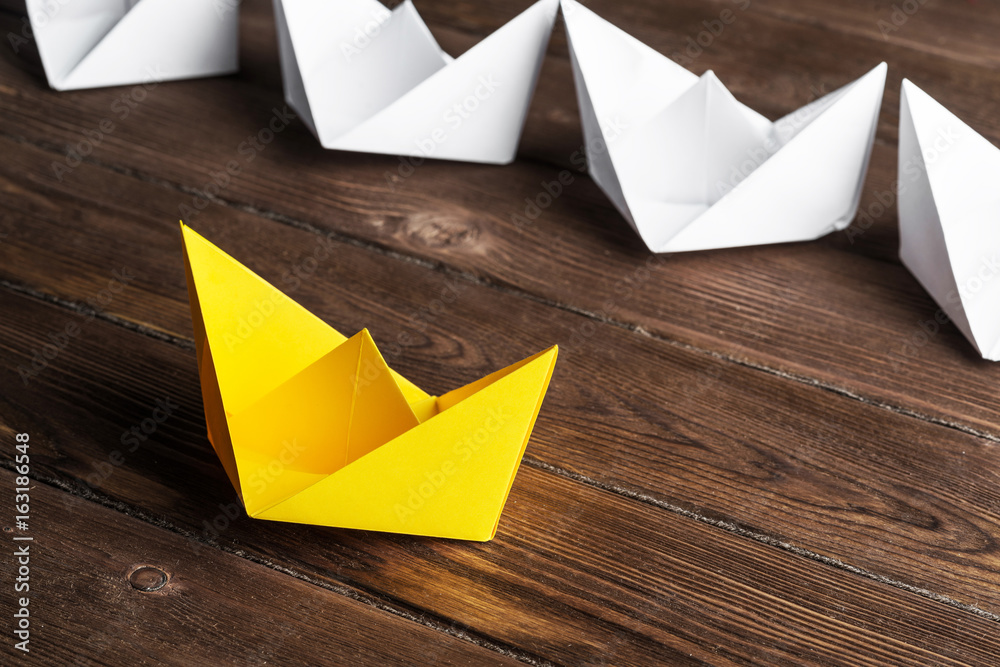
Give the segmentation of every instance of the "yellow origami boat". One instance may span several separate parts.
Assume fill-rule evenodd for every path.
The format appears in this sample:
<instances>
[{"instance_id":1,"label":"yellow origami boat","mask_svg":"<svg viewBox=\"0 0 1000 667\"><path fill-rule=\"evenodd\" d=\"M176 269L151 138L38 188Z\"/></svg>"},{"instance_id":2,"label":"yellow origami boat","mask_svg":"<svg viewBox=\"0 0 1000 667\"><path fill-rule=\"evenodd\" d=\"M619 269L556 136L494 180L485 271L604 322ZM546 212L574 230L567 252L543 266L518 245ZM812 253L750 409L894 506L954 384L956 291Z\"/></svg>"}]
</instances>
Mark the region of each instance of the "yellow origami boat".
<instances>
[{"instance_id":1,"label":"yellow origami boat","mask_svg":"<svg viewBox=\"0 0 1000 667\"><path fill-rule=\"evenodd\" d=\"M552 374L558 352L555 346L461 388L436 397L426 393L388 367L366 329L348 339L182 223L186 271L208 435L249 516L256 518L389 532L484 541L492 539Z\"/></svg>"}]
</instances>

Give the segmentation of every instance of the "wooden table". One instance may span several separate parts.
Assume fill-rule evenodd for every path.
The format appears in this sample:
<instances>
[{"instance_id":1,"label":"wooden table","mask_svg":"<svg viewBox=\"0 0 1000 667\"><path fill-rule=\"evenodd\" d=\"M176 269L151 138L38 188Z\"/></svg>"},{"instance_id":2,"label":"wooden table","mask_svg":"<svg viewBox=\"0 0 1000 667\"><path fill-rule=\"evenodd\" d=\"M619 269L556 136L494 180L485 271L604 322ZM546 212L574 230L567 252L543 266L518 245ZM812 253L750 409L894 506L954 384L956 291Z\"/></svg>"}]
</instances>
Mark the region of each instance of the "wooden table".
<instances>
[{"instance_id":1,"label":"wooden table","mask_svg":"<svg viewBox=\"0 0 1000 667\"><path fill-rule=\"evenodd\" d=\"M247 0L242 8L242 70L238 76L162 84L141 94L131 87L55 94L28 61L5 50L0 65L0 326L4 584L0 599L7 626L13 610L15 433L31 435L31 660L52 664L530 664L534 665L767 664L1000 664L1000 366L982 361L954 326L934 324L937 307L899 262L894 196L899 82L906 75L993 141L1000 144L1000 10L992 1L828 2L821 0L593 0L591 8L664 54L681 53L726 8L737 17L689 65L697 74L712 68L740 100L774 119L888 61L889 80L862 206L871 223L811 243L651 257L602 193L570 160L582 141L563 27L557 24L516 163L505 168L430 161L409 173L395 157L327 152L297 120L259 151L240 148L284 108L270 2ZM438 394L558 342L561 357L494 541L475 543L248 520L206 438L177 221L184 206L198 211L185 221L346 334L368 327L379 345L408 340L388 358L395 369ZM485 3L420 0L419 7L445 48L459 54L527 6L530 0ZM574 180L528 227L511 222L565 168ZM209 189L234 159L241 173ZM2 32L21 30L18 16L6 13ZM18 654L5 630L4 656Z\"/></svg>"}]
</instances>

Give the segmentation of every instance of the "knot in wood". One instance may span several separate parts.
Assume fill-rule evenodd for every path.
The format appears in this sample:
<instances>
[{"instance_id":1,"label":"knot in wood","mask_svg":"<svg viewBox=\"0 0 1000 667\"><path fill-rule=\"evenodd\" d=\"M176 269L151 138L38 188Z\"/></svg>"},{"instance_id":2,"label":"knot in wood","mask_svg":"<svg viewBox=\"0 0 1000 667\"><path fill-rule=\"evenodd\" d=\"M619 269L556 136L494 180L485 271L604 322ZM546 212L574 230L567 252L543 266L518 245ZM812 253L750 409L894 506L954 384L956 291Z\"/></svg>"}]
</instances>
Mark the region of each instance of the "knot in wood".
<instances>
[{"instance_id":1,"label":"knot in wood","mask_svg":"<svg viewBox=\"0 0 1000 667\"><path fill-rule=\"evenodd\" d=\"M129 582L134 589L144 592L153 592L161 589L167 583L168 575L161 569L151 566L141 566L134 570L129 576Z\"/></svg>"}]
</instances>

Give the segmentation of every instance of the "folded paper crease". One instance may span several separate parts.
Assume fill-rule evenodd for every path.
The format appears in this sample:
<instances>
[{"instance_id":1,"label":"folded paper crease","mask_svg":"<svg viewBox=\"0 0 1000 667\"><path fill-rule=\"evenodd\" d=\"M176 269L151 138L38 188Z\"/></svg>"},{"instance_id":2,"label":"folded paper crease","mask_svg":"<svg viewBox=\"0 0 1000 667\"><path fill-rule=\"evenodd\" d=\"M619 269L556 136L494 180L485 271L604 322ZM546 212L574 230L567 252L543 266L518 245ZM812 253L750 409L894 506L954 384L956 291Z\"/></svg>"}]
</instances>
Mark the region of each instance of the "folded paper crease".
<instances>
[{"instance_id":1,"label":"folded paper crease","mask_svg":"<svg viewBox=\"0 0 1000 667\"><path fill-rule=\"evenodd\" d=\"M513 160L558 7L558 0L540 0L456 59L449 56L438 45L410 0L390 11L376 0L274 0L281 62L286 100L301 116L325 148L429 158L505 164Z\"/></svg>"},{"instance_id":2,"label":"folded paper crease","mask_svg":"<svg viewBox=\"0 0 1000 667\"><path fill-rule=\"evenodd\" d=\"M233 0L69 0L27 0L26 8L49 85L58 91L109 86L138 84L151 85L162 81L229 74L237 71L238 3Z\"/></svg>"},{"instance_id":3,"label":"folded paper crease","mask_svg":"<svg viewBox=\"0 0 1000 667\"><path fill-rule=\"evenodd\" d=\"M904 79L901 87L898 162L898 210L900 230L900 259L984 358L1000 362L1000 190L996 187L1000 174L1000 150L910 81Z\"/></svg>"},{"instance_id":4,"label":"folded paper crease","mask_svg":"<svg viewBox=\"0 0 1000 667\"><path fill-rule=\"evenodd\" d=\"M556 346L441 396L431 396L389 368L367 330L346 338L182 223L186 272L209 438L250 517L362 529L477 540L491 540L552 375L557 352Z\"/></svg>"},{"instance_id":5,"label":"folded paper crease","mask_svg":"<svg viewBox=\"0 0 1000 667\"><path fill-rule=\"evenodd\" d=\"M653 252L676 252L808 240L847 226L855 216L872 147L887 72L884 62L855 81L774 122L738 102L712 71L696 76L572 0L561 0L591 176Z\"/></svg>"}]
</instances>

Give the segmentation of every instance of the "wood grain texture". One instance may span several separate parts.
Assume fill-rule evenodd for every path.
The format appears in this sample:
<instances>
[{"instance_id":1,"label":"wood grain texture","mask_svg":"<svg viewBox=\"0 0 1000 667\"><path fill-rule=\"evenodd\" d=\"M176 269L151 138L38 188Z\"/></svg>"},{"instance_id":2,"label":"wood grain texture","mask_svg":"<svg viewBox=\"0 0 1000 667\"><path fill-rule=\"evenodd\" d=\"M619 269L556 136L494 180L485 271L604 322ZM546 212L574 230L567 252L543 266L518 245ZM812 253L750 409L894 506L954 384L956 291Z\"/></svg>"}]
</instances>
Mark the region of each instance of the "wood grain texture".
<instances>
[{"instance_id":1,"label":"wood grain texture","mask_svg":"<svg viewBox=\"0 0 1000 667\"><path fill-rule=\"evenodd\" d=\"M8 665L28 660L42 664L85 665L122 664L195 665L335 664L412 665L412 655L420 654L428 665L517 665L517 660L416 623L237 556L206 548L195 554L184 537L93 503L78 501L67 507L68 494L39 483L31 488L31 541L14 543L17 547L28 545L31 571L28 594L31 625L28 656L17 651L5 640L0 651ZM142 591L130 583L137 568L153 567L168 579L154 591ZM3 469L0 479L4 489L13 489L15 474ZM10 529L4 518L5 538Z\"/></svg>"},{"instance_id":2,"label":"wood grain texture","mask_svg":"<svg viewBox=\"0 0 1000 667\"><path fill-rule=\"evenodd\" d=\"M47 536L59 546L41 567L73 587L51 593L60 611L77 606L91 585L102 591L93 620L56 613L48 649L58 663L88 656L79 639L109 618L113 628L95 637L97 651L131 640L120 663L169 657L170 640L136 634L143 622L165 634L213 608L230 621L219 649L209 647L217 628L197 635L194 648L229 661L388 663L425 652L460 663L609 664L997 664L1000 611L998 375L949 324L922 337L937 308L896 258L895 202L884 200L895 177L898 83L905 74L992 140L1000 143L1000 78L994 5L929 1L906 25L883 40L876 22L892 3L755 0L689 65L697 73L713 68L739 99L774 119L853 79L884 58L891 70L859 227L812 243L653 258L573 159L582 141L562 26L557 26L515 165L502 168L427 161L410 173L398 158L324 151L297 120L258 150L245 143L284 111L269 1L249 0L242 6L242 73L218 79L56 94L46 89L35 65L0 49L0 387L0 440L19 430L32 432ZM233 519L235 495L205 438L176 220L180 217L346 334L368 326L392 366L438 394L556 342L564 349L495 542L479 544ZM587 5L663 53L674 54L733 1L599 1ZM419 0L419 8L446 49L459 54L530 4L530 0L483 3ZM121 595L121 571L149 546L169 555L185 593L157 608ZM526 227L511 220L566 168L573 182ZM239 634L235 621L258 610L269 617L295 609L279 634ZM18 374L70 325L81 329L27 384ZM172 414L131 451L127 434L166 403ZM0 34L19 27L18 18L0 13ZM237 596L214 584L219 568ZM82 570L68 561L78 554L94 566ZM240 174L222 178L229 162Z\"/></svg>"},{"instance_id":3,"label":"wood grain texture","mask_svg":"<svg viewBox=\"0 0 1000 667\"><path fill-rule=\"evenodd\" d=\"M885 664L985 664L1000 648L993 621L842 570L651 504L527 465L516 480L495 541L474 543L256 521L241 514L233 520L234 496L201 430L200 405L188 399L198 382L190 370L190 352L98 320L16 399L4 398L4 433L23 429L32 433L33 464L41 480L75 486L78 493L183 534L171 548L178 566L192 566L215 552L214 544L379 605L532 659L562 664L648 665L654 663L870 665ZM60 308L2 292L0 303L10 318L2 331L4 341L20 342L6 327L25 329L32 323L57 326L67 314ZM140 423L174 395L179 406L122 464L106 469L115 449L121 450L122 423ZM92 502L63 492L57 512L43 512L32 522L44 527L82 516L88 534L105 534L89 517ZM96 347L115 350L123 361L102 371L94 367ZM305 621L292 616L288 621L297 635ZM147 534L147 528L124 528L124 535ZM46 422L52 412L62 415L59 425Z\"/></svg>"},{"instance_id":4,"label":"wood grain texture","mask_svg":"<svg viewBox=\"0 0 1000 667\"><path fill-rule=\"evenodd\" d=\"M787 20L819 25L825 28L866 36L874 41L882 41L935 55L941 59L996 68L1000 67L1000 54L997 49L996 36L1000 28L1000 8L994 3L967 0L963 2L948 2L944 0L919 0L891 2L872 2L868 0L849 0L835 3L806 0L797 2L790 0L753 0L753 11L774 15ZM728 0L716 0L722 6Z\"/></svg>"},{"instance_id":5,"label":"wood grain texture","mask_svg":"<svg viewBox=\"0 0 1000 667\"><path fill-rule=\"evenodd\" d=\"M323 243L330 256L303 280L292 281L320 245L315 234L223 207L198 228L275 284L293 289L293 296L344 333L368 326L392 365L433 392L442 393L555 342L564 350L528 454L542 463L586 476L600 484L641 494L778 538L866 569L996 612L1000 611L999 568L991 527L997 518L997 452L988 441L686 349L433 270L403 259L383 256L350 243ZM103 310L109 316L166 334L189 346L189 315L176 226L155 213L172 200L170 191L84 164L78 176L100 178L117 211L58 195L47 198L49 222L33 208L0 250L40 258L26 288L81 304L101 290L115 268L127 267L137 278ZM153 388L160 362L186 383L168 392L184 398L196 416L198 396L192 352L182 349L163 362L139 359L126 372ZM56 222L73 210L93 210L76 230L57 231ZM436 316L429 313L434 300L453 292L457 297ZM87 475L86 456L65 471L83 480ZM31 357L31 347L18 351L19 364ZM146 390L148 404L156 401L156 393ZM84 356L99 359L101 347Z\"/></svg>"},{"instance_id":6,"label":"wood grain texture","mask_svg":"<svg viewBox=\"0 0 1000 667\"><path fill-rule=\"evenodd\" d=\"M270 20L259 4L247 3L243 74L202 85L198 81L157 88L87 158L175 188L175 205L162 212L172 218L203 200L198 197L231 158L243 168L208 209L212 211L227 201L268 215L329 230L517 288L535 296L744 363L793 376L1000 438L996 386L999 370L980 360L951 324L925 340L922 324L934 318L938 308L895 259L894 203L879 205L895 176L895 146L879 143L862 208L877 215L861 236L835 236L824 242L671 256L648 278L635 284L649 255L592 182L577 174L571 192L557 200L526 230L510 220L556 176L581 141L567 62L555 55L547 62L521 153L546 162L529 162L513 169L430 162L401 179L398 158L324 152L302 126L295 123L249 161L240 151L241 142L264 126L282 102ZM810 85L825 91L846 83L891 52L897 54L911 76L990 137L1000 137L997 73L982 68L954 66L926 53L749 13L733 26L732 43L708 50L696 65L716 68L741 99L775 117L810 100ZM83 91L70 98L40 91L33 78L11 71L18 80L17 95L0 95L0 108L10 121L8 131L57 151L108 116L123 91ZM642 25L637 34L667 54L685 38L685 30L647 10L632 10L627 22L613 6L594 5L621 25ZM901 68L892 69L879 135L894 138ZM493 9L483 18L463 4L453 23L487 32L509 12ZM476 41L474 36L443 30L442 35L456 53ZM676 2L670 12L694 12L691 20L711 12L703 3ZM753 66L783 79L763 83L741 55L748 48L756 54ZM784 47L801 56L789 62ZM437 16L432 2L424 12ZM190 121L176 124L178 112Z\"/></svg>"}]
</instances>

